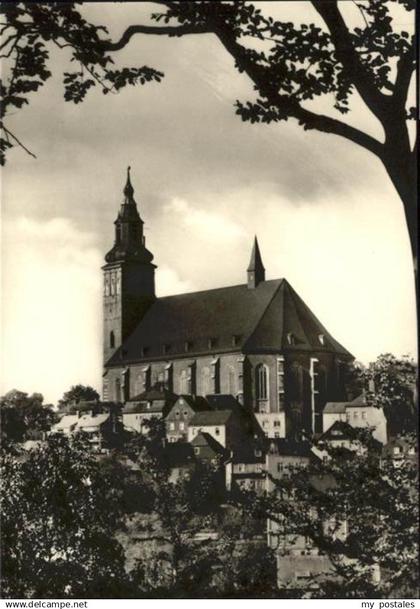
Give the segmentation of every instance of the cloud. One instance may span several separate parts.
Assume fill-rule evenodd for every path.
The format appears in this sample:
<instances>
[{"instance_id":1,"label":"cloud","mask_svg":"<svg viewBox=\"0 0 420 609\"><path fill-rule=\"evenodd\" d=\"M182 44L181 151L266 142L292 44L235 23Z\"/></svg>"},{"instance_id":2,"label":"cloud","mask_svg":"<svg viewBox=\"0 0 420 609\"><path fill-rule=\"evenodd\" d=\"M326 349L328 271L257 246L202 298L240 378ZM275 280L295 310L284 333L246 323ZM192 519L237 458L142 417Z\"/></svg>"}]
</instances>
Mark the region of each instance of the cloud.
<instances>
[{"instance_id":1,"label":"cloud","mask_svg":"<svg viewBox=\"0 0 420 609\"><path fill-rule=\"evenodd\" d=\"M156 292L158 296L163 296L188 292L194 291L195 287L191 281L181 279L175 271L166 265L164 265L156 270Z\"/></svg>"},{"instance_id":2,"label":"cloud","mask_svg":"<svg viewBox=\"0 0 420 609\"><path fill-rule=\"evenodd\" d=\"M193 206L184 199L178 198L174 198L166 205L166 211L170 213L174 213L177 217L175 221L182 223L197 235L198 239L205 239L213 243L230 241L231 242L243 238L247 234L243 226L233 221L225 214L213 212Z\"/></svg>"},{"instance_id":3,"label":"cloud","mask_svg":"<svg viewBox=\"0 0 420 609\"><path fill-rule=\"evenodd\" d=\"M91 384L100 390L101 366L101 277L98 271L102 258L101 252L97 249L94 235L79 230L66 218L54 218L46 223L23 217L19 217L4 223L3 228L4 243L3 292L7 296L3 301L3 329L2 356L3 362L2 393L14 387L30 392L39 390L48 401L56 401L69 386L76 383Z\"/></svg>"}]
</instances>

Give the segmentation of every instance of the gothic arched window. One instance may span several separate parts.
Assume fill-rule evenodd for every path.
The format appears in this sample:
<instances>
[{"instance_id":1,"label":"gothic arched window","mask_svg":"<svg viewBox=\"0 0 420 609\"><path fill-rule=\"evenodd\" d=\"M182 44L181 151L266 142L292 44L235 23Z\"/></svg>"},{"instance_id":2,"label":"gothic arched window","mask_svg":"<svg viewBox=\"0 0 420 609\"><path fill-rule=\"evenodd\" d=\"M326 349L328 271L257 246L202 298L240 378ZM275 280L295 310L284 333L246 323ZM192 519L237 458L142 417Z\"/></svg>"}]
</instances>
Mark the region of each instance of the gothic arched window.
<instances>
[{"instance_id":1,"label":"gothic arched window","mask_svg":"<svg viewBox=\"0 0 420 609\"><path fill-rule=\"evenodd\" d=\"M115 336L113 331L110 332L109 340L110 348L114 348L115 346Z\"/></svg>"},{"instance_id":2,"label":"gothic arched window","mask_svg":"<svg viewBox=\"0 0 420 609\"><path fill-rule=\"evenodd\" d=\"M235 370L233 366L228 367L228 394L233 395L235 395L236 391L236 379Z\"/></svg>"},{"instance_id":3,"label":"gothic arched window","mask_svg":"<svg viewBox=\"0 0 420 609\"><path fill-rule=\"evenodd\" d=\"M203 396L207 395L211 393L210 373L210 369L208 367L204 367L202 370L201 375L201 392Z\"/></svg>"},{"instance_id":4,"label":"gothic arched window","mask_svg":"<svg viewBox=\"0 0 420 609\"><path fill-rule=\"evenodd\" d=\"M268 400L268 370L267 366L263 364L259 364L256 368L256 392L257 400Z\"/></svg>"},{"instance_id":5,"label":"gothic arched window","mask_svg":"<svg viewBox=\"0 0 420 609\"><path fill-rule=\"evenodd\" d=\"M187 394L188 391L187 374L186 370L182 370L180 374L179 381L180 393L183 394Z\"/></svg>"},{"instance_id":6,"label":"gothic arched window","mask_svg":"<svg viewBox=\"0 0 420 609\"><path fill-rule=\"evenodd\" d=\"M121 381L118 377L115 381L115 399L117 402L121 402Z\"/></svg>"}]
</instances>

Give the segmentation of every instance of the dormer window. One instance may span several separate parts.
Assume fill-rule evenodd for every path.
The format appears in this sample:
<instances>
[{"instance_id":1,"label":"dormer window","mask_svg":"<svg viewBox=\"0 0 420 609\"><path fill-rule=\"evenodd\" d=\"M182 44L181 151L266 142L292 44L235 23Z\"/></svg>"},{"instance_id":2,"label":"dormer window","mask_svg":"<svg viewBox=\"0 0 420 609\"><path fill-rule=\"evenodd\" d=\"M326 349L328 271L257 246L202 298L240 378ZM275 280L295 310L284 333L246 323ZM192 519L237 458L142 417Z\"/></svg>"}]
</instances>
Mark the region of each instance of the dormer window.
<instances>
[{"instance_id":1,"label":"dormer window","mask_svg":"<svg viewBox=\"0 0 420 609\"><path fill-rule=\"evenodd\" d=\"M185 351L186 352L190 351L192 347L192 342L190 341L185 341L184 347Z\"/></svg>"},{"instance_id":2,"label":"dormer window","mask_svg":"<svg viewBox=\"0 0 420 609\"><path fill-rule=\"evenodd\" d=\"M294 334L292 333L287 333L287 341L289 345L295 345L296 343L296 338Z\"/></svg>"},{"instance_id":3,"label":"dormer window","mask_svg":"<svg viewBox=\"0 0 420 609\"><path fill-rule=\"evenodd\" d=\"M163 354L166 354L170 352L170 350L171 346L168 344L163 344L162 349Z\"/></svg>"},{"instance_id":4,"label":"dormer window","mask_svg":"<svg viewBox=\"0 0 420 609\"><path fill-rule=\"evenodd\" d=\"M150 350L148 346L142 346L140 349L141 356L144 357L148 355Z\"/></svg>"},{"instance_id":5,"label":"dormer window","mask_svg":"<svg viewBox=\"0 0 420 609\"><path fill-rule=\"evenodd\" d=\"M236 346L238 345L240 340L240 336L238 335L233 335L232 338L232 346Z\"/></svg>"},{"instance_id":6,"label":"dormer window","mask_svg":"<svg viewBox=\"0 0 420 609\"><path fill-rule=\"evenodd\" d=\"M318 337L318 339L321 345L325 345L325 336L323 334L319 334Z\"/></svg>"},{"instance_id":7,"label":"dormer window","mask_svg":"<svg viewBox=\"0 0 420 609\"><path fill-rule=\"evenodd\" d=\"M213 349L215 347L216 343L217 342L215 338L209 338L208 341L208 347L209 349Z\"/></svg>"}]
</instances>

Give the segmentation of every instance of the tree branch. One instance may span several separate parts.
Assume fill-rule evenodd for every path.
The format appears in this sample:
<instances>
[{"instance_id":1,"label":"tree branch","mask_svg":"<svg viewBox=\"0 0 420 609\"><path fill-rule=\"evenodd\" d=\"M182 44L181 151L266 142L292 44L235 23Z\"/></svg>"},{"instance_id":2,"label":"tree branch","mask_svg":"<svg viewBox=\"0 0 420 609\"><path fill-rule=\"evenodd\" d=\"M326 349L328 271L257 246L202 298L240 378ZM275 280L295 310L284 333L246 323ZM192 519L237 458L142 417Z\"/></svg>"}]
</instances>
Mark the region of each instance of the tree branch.
<instances>
[{"instance_id":1,"label":"tree branch","mask_svg":"<svg viewBox=\"0 0 420 609\"><path fill-rule=\"evenodd\" d=\"M353 43L348 29L335 1L321 2L312 0L312 4L315 9L321 16L329 29L332 41L336 50L337 58L342 64L346 72L347 77L351 80L361 97L373 114L380 120L387 114L390 98L381 93L373 83L371 76L366 70L353 46Z\"/></svg>"},{"instance_id":2,"label":"tree branch","mask_svg":"<svg viewBox=\"0 0 420 609\"><path fill-rule=\"evenodd\" d=\"M414 48L412 45L409 50L401 56L397 64L397 73L394 87L395 91L392 99L397 103L401 110L405 110L405 107L407 99L408 91L413 73L415 69L415 55Z\"/></svg>"},{"instance_id":3,"label":"tree branch","mask_svg":"<svg viewBox=\"0 0 420 609\"><path fill-rule=\"evenodd\" d=\"M7 136L9 136L14 140L15 140L18 145L24 149L27 153L28 154L34 158L37 158L35 154L30 151L14 134L3 125L2 128Z\"/></svg>"},{"instance_id":4,"label":"tree branch","mask_svg":"<svg viewBox=\"0 0 420 609\"><path fill-rule=\"evenodd\" d=\"M105 51L117 51L124 48L135 34L147 34L158 35L177 36L177 37L190 34L198 34L209 33L212 31L206 26L194 26L190 25L172 26L157 26L133 25L128 27L119 40L115 42L109 41L103 41L102 45Z\"/></svg>"},{"instance_id":5,"label":"tree branch","mask_svg":"<svg viewBox=\"0 0 420 609\"><path fill-rule=\"evenodd\" d=\"M302 107L297 100L290 96L280 94L267 82L266 73L254 62L248 56L245 49L237 43L233 34L224 27L216 31L218 38L229 53L235 58L239 68L244 70L254 83L263 96L274 106L288 115L297 119L306 129L316 129L322 132L335 134L343 137L365 148L381 158L382 154L382 145L379 141L365 133L336 119L323 115L317 114Z\"/></svg>"}]
</instances>

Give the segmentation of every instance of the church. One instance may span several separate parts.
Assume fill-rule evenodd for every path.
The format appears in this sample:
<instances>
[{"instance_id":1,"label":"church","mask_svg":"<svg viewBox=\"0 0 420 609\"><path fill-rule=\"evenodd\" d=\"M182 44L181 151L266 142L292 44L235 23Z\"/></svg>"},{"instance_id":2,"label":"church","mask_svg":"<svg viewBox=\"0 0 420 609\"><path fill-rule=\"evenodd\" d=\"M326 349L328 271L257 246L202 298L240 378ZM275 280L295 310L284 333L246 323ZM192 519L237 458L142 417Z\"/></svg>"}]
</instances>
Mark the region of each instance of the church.
<instances>
[{"instance_id":1,"label":"church","mask_svg":"<svg viewBox=\"0 0 420 609\"><path fill-rule=\"evenodd\" d=\"M257 238L253 242L248 266L244 265L244 284L157 298L155 291L155 265L144 236L144 223L137 208L129 168L121 206L116 219L114 245L105 256L103 304L104 333L103 344L104 371L103 378L103 399L124 403L158 385L177 395L205 396L220 395L233 396L243 409L255 414L262 428L278 429L277 437L296 437L300 432L309 435L322 432L323 409L326 403L345 400L346 367L354 357L331 336L285 278L267 280Z\"/></svg>"}]
</instances>

